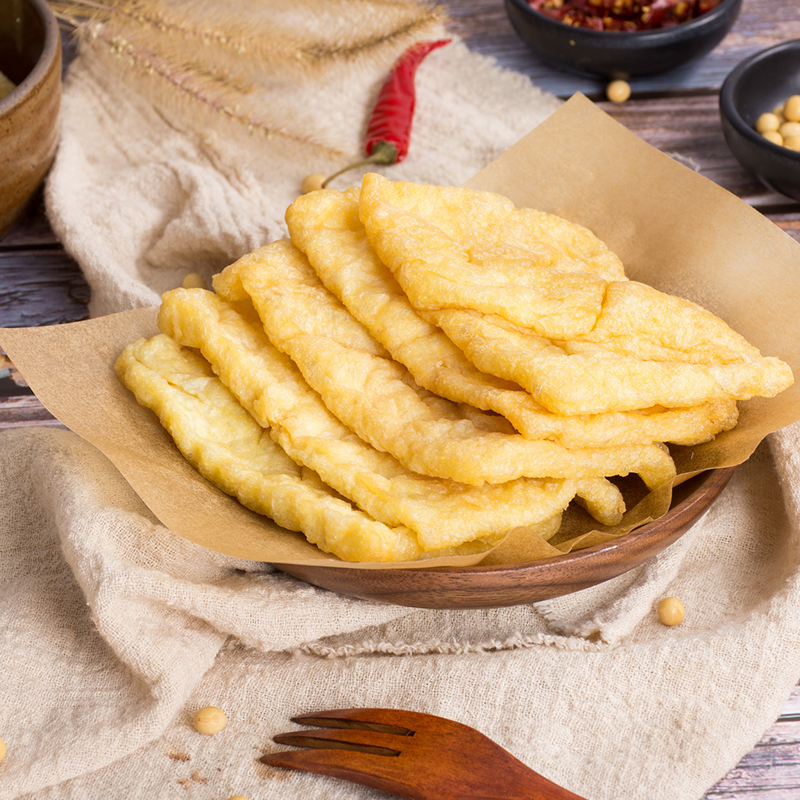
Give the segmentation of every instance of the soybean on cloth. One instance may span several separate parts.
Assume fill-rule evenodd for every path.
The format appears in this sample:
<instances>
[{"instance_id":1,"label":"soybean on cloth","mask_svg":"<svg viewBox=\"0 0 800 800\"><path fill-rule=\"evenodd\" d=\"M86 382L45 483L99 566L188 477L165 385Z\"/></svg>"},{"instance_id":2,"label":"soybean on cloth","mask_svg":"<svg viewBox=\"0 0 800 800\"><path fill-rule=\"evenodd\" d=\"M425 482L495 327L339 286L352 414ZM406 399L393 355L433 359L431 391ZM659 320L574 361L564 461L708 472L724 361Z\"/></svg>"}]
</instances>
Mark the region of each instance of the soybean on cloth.
<instances>
[{"instance_id":1,"label":"soybean on cloth","mask_svg":"<svg viewBox=\"0 0 800 800\"><path fill-rule=\"evenodd\" d=\"M704 520L661 556L605 585L547 603L487 611L422 611L353 600L313 588L258 564L227 558L185 542L160 526L105 457L70 432L55 430L4 431L0 451L0 729L9 751L0 768L0 798L216 798L239 794L252 798L378 798L380 793L325 778L267 768L257 760L294 714L341 706L391 706L444 715L478 728L544 775L589 799L691 800L700 796L758 742L800 674L800 542L798 538L798 430L777 433L743 466ZM93 315L156 303L160 291L177 285L188 270L208 276L248 250L283 235L283 213L305 173L326 170L288 146L185 130L179 119L126 88L103 59L88 51L72 65L65 88L60 151L47 188L47 208L54 228L81 265L91 286ZM393 177L459 185L518 139L559 105L520 77L498 70L457 42L431 54L418 71L418 104L411 152ZM388 63L337 73L335 84L307 85L296 103L317 99L327 111L318 118L356 153L370 103ZM210 738L192 731L191 714L204 705L218 705L229 715L226 730ZM654 604L666 593L680 596L689 612L679 628L665 628L654 619Z\"/></svg>"}]
</instances>

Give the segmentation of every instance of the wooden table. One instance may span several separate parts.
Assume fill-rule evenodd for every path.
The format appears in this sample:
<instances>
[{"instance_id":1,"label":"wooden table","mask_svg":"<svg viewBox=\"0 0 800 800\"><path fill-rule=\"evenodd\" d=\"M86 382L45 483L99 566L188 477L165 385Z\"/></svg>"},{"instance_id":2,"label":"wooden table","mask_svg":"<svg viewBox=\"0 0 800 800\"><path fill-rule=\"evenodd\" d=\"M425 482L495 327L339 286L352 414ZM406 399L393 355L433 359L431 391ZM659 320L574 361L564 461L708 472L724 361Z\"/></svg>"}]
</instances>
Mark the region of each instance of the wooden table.
<instances>
[{"instance_id":1,"label":"wooden table","mask_svg":"<svg viewBox=\"0 0 800 800\"><path fill-rule=\"evenodd\" d=\"M800 6L796 0L745 0L737 23L723 42L707 57L665 75L632 81L633 98L622 106L605 102L603 82L582 78L543 64L516 36L505 17L502 0L443 0L451 15L450 27L476 51L494 57L501 65L529 76L536 85L562 98L580 91L645 140L742 198L800 242L800 204L765 189L735 162L724 141L718 119L718 90L725 76L739 61L756 51L785 40L800 38ZM87 318L89 290L76 263L67 255L52 232L39 202L29 216L0 242L0 326L27 326L55 324ZM780 717L743 761L705 795L708 800L796 800L800 795L800 686L785 703ZM60 425L42 407L9 366L0 361L0 428L27 425ZM65 41L65 69L74 55L71 44Z\"/></svg>"}]
</instances>

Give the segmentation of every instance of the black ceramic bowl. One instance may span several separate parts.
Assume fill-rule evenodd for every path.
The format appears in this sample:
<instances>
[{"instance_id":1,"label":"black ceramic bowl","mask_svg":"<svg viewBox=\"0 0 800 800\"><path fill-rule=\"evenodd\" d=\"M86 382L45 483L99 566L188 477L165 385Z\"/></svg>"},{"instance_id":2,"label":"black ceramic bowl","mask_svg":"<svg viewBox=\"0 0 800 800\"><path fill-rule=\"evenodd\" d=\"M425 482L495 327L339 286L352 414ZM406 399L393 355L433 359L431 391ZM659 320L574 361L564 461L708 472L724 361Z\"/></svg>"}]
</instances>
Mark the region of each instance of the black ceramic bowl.
<instances>
[{"instance_id":1,"label":"black ceramic bowl","mask_svg":"<svg viewBox=\"0 0 800 800\"><path fill-rule=\"evenodd\" d=\"M783 104L791 95L800 94L800 40L792 40L757 53L740 63L725 79L720 94L720 110L723 132L729 147L738 161L765 185L796 200L800 200L800 153L769 142L754 129L756 121L761 114Z\"/></svg>"},{"instance_id":2,"label":"black ceramic bowl","mask_svg":"<svg viewBox=\"0 0 800 800\"><path fill-rule=\"evenodd\" d=\"M579 73L611 79L636 77L666 72L710 51L722 40L737 18L743 0L723 0L717 7L693 20L667 28L632 32L605 32L571 26L553 19L532 9L526 0L505 0L506 11L512 25L520 37L542 58Z\"/></svg>"}]
</instances>

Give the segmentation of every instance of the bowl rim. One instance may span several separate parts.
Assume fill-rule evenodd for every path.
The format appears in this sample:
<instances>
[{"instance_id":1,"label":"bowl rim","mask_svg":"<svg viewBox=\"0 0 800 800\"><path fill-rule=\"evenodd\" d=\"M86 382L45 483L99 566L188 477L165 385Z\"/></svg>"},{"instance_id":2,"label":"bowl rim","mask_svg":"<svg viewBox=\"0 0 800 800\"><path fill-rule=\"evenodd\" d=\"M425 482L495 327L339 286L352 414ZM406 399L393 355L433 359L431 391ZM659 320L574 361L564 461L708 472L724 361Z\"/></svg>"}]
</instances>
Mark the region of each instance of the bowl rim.
<instances>
[{"instance_id":1,"label":"bowl rim","mask_svg":"<svg viewBox=\"0 0 800 800\"><path fill-rule=\"evenodd\" d=\"M474 565L470 567L426 567L421 562L417 566L374 570L359 564L293 564L271 563L276 569L324 589L361 599L419 608L457 609L496 608L536 602L579 591L612 579L640 565L662 551L686 533L706 512L726 487L737 467L728 466L693 474L683 484L685 496L673 496L673 504L665 515L613 540L549 558L510 564Z\"/></svg>"},{"instance_id":2,"label":"bowl rim","mask_svg":"<svg viewBox=\"0 0 800 800\"><path fill-rule=\"evenodd\" d=\"M42 53L33 68L17 86L7 95L0 100L0 115L11 110L19 103L23 101L30 88L38 84L47 74L60 51L60 33L57 19L46 0L25 0L39 16L44 26L44 39Z\"/></svg>"},{"instance_id":3,"label":"bowl rim","mask_svg":"<svg viewBox=\"0 0 800 800\"><path fill-rule=\"evenodd\" d=\"M739 63L726 77L720 90L719 99L720 110L723 116L735 129L742 136L756 146L765 147L767 152L775 156L785 158L794 163L800 162L800 152L773 143L766 139L751 126L746 123L739 112L733 99L733 95L736 87L743 74L748 71L751 66L784 51L791 50L800 50L800 39L792 39L758 51L749 56Z\"/></svg>"},{"instance_id":4,"label":"bowl rim","mask_svg":"<svg viewBox=\"0 0 800 800\"><path fill-rule=\"evenodd\" d=\"M658 43L661 39L669 41L684 31L698 32L707 27L711 27L721 17L727 16L731 7L740 6L743 0L723 0L713 9L692 20L665 28L636 31L598 31L593 29L576 26L571 26L550 17L531 7L527 0L505 0L505 2L515 5L524 13L529 13L536 19L555 31L563 32L567 30L573 31L575 36L584 37L588 41L593 40L597 42L611 35L621 35L628 41L638 40Z\"/></svg>"}]
</instances>

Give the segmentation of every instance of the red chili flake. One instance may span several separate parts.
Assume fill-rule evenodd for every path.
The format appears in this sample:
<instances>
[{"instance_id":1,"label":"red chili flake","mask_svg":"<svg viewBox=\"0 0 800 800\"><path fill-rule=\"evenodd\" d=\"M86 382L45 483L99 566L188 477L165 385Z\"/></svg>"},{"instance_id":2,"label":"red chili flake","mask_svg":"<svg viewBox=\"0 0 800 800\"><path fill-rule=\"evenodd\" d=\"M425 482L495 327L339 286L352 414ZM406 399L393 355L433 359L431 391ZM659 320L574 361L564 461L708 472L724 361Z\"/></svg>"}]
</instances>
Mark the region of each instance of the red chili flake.
<instances>
[{"instance_id":1,"label":"red chili flake","mask_svg":"<svg viewBox=\"0 0 800 800\"><path fill-rule=\"evenodd\" d=\"M334 178L346 171L367 164L394 164L402 161L408 153L416 97L414 80L418 65L433 50L447 45L452 39L418 42L407 49L396 63L380 90L368 124L365 140L365 150L368 157L337 172L326 179L323 188Z\"/></svg>"},{"instance_id":2,"label":"red chili flake","mask_svg":"<svg viewBox=\"0 0 800 800\"><path fill-rule=\"evenodd\" d=\"M722 0L527 0L532 8L552 18L574 26L607 31L639 31L673 26L697 17L716 7Z\"/></svg>"}]
</instances>

